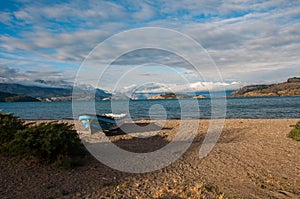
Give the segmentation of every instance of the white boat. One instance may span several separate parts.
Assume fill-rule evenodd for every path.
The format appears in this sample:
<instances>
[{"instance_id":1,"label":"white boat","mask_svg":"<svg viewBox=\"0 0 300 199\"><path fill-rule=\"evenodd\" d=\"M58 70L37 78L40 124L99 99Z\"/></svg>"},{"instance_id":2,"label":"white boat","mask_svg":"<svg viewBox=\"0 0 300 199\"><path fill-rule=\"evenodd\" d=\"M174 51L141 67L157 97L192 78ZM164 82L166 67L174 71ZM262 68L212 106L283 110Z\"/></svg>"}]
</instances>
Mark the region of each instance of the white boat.
<instances>
[{"instance_id":1,"label":"white boat","mask_svg":"<svg viewBox=\"0 0 300 199\"><path fill-rule=\"evenodd\" d=\"M112 131L117 129L125 122L127 115L125 114L115 114L110 113L106 114L97 115L89 114L80 114L79 117L79 121L83 123L84 127L89 130L92 134L100 131L107 132Z\"/></svg>"}]
</instances>

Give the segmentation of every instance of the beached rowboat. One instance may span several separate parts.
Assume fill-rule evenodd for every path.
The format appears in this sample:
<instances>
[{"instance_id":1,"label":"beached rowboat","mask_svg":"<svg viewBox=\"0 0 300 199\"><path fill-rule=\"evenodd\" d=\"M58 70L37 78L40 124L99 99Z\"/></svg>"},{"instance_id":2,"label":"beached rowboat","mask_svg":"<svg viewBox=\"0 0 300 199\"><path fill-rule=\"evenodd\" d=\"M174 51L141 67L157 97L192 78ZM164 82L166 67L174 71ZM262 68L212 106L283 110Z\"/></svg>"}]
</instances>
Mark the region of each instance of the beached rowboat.
<instances>
[{"instance_id":1,"label":"beached rowboat","mask_svg":"<svg viewBox=\"0 0 300 199\"><path fill-rule=\"evenodd\" d=\"M95 133L101 131L105 132L110 131L116 130L117 129L123 124L126 119L127 114L115 114L110 113L106 114L97 115L89 114L83 114L79 115L79 121L83 123L84 127L90 131L91 133Z\"/></svg>"}]
</instances>

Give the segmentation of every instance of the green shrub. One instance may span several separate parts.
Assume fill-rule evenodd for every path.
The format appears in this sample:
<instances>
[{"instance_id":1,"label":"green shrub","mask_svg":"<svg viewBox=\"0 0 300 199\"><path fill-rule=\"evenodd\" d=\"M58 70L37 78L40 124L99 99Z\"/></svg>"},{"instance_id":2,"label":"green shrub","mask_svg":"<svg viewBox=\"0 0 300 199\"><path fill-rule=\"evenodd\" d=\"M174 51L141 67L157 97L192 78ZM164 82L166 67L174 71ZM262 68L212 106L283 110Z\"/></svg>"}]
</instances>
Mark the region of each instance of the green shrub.
<instances>
[{"instance_id":1,"label":"green shrub","mask_svg":"<svg viewBox=\"0 0 300 199\"><path fill-rule=\"evenodd\" d=\"M12 115L14 114L8 114L0 112L0 146L13 140L15 135L16 134L18 130L24 130L26 126L25 127L24 122L18 117Z\"/></svg>"},{"instance_id":2,"label":"green shrub","mask_svg":"<svg viewBox=\"0 0 300 199\"><path fill-rule=\"evenodd\" d=\"M291 138L297 141L300 141L300 122L299 122L293 127L295 128L291 130L289 136Z\"/></svg>"},{"instance_id":3,"label":"green shrub","mask_svg":"<svg viewBox=\"0 0 300 199\"><path fill-rule=\"evenodd\" d=\"M66 123L51 122L38 124L39 125L29 124L25 125L23 121L17 117L11 114L7 114L0 112L0 151L5 154L10 155L28 157L33 157L42 162L49 163L68 168L84 164L82 158L87 152L82 143L76 131L73 126Z\"/></svg>"},{"instance_id":4,"label":"green shrub","mask_svg":"<svg viewBox=\"0 0 300 199\"><path fill-rule=\"evenodd\" d=\"M12 141L5 145L5 150L8 154L15 155L28 156L32 156L36 158L40 161L48 163L56 163L60 166L59 162L63 163L61 166L67 165L66 168L74 166L73 159L85 155L86 151L77 133L73 128L73 125L69 125L64 123L51 122L53 123L42 123L38 125L32 125L22 130L17 131L16 135Z\"/></svg>"}]
</instances>

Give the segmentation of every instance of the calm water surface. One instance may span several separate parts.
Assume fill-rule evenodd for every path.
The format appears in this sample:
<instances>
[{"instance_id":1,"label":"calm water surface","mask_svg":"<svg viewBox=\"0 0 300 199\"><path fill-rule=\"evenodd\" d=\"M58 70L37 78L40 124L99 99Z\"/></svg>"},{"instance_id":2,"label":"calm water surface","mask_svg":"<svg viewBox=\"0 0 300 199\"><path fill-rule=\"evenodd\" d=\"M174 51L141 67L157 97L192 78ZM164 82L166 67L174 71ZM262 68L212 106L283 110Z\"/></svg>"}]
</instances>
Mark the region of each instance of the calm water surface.
<instances>
[{"instance_id":1,"label":"calm water surface","mask_svg":"<svg viewBox=\"0 0 300 199\"><path fill-rule=\"evenodd\" d=\"M100 101L95 103L96 111L98 114L111 112L118 113L126 113L130 115L133 120L146 119L194 119L205 118L205 119L222 117L222 110L226 114L226 118L300 118L300 97L261 97L257 98L230 98L226 100L226 110L216 107L216 112L212 115L211 99L202 99L194 100L190 99L180 100L150 100L128 101ZM23 119L49 119L54 120L65 119L69 119L73 118L72 101L68 101L66 102L24 102L0 103L0 109L5 112L13 113ZM90 113L93 107L94 107L92 103L87 101L76 102L75 120L78 113ZM218 101L222 103L224 99L215 99L216 104L218 105ZM196 103L196 107L191 105ZM113 108L111 108L111 104L113 104Z\"/></svg>"}]
</instances>

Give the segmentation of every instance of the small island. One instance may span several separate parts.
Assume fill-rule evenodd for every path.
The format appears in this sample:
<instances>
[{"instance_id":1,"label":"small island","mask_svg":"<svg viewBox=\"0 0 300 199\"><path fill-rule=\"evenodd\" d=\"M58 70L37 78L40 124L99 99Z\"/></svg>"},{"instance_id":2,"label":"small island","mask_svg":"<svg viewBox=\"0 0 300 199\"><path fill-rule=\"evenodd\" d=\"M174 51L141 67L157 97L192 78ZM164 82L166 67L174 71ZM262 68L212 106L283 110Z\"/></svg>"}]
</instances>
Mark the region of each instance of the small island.
<instances>
[{"instance_id":1,"label":"small island","mask_svg":"<svg viewBox=\"0 0 300 199\"><path fill-rule=\"evenodd\" d=\"M192 98L197 99L206 98L206 96L205 95L193 96L185 94L181 94L169 93L164 93L166 94L162 94L153 96L146 98L149 100L166 99L190 99Z\"/></svg>"},{"instance_id":2,"label":"small island","mask_svg":"<svg viewBox=\"0 0 300 199\"><path fill-rule=\"evenodd\" d=\"M276 96L300 96L300 78L298 77L292 77L294 78L290 78L285 82L276 84L266 85L252 85L243 87L231 93L229 97L255 97Z\"/></svg>"}]
</instances>

